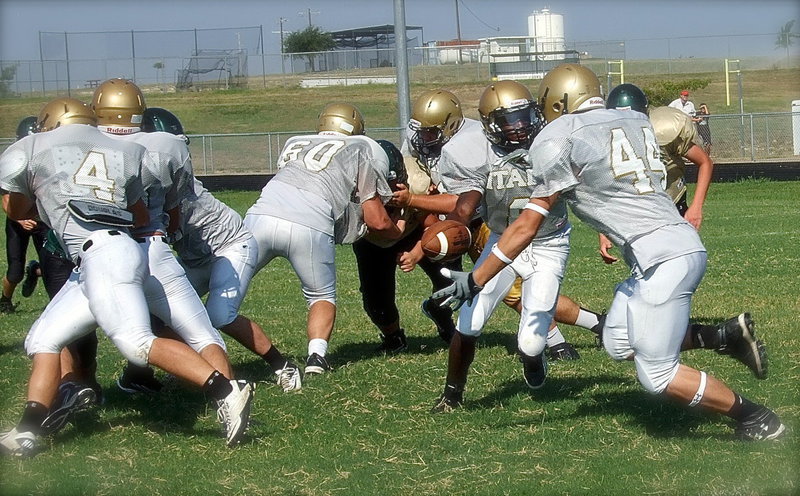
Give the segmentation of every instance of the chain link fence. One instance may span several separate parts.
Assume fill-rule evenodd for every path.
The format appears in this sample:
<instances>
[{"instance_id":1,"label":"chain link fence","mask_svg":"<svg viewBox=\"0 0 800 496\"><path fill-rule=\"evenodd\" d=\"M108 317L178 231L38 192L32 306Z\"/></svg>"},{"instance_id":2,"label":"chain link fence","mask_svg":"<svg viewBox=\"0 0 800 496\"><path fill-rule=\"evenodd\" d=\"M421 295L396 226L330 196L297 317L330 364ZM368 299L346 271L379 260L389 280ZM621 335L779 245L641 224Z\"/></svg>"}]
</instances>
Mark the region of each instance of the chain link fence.
<instances>
[{"instance_id":1,"label":"chain link fence","mask_svg":"<svg viewBox=\"0 0 800 496\"><path fill-rule=\"evenodd\" d=\"M708 118L712 141L711 156L716 163L755 162L778 160L796 160L800 159L794 152L792 118L800 119L800 113L784 112L776 113L713 115ZM258 173L270 174L276 172L275 163L287 139L298 134L309 134L314 132L298 132L190 135L190 147L196 174L204 175ZM403 130L399 128L369 129L369 136L375 139L386 139L400 145Z\"/></svg>"},{"instance_id":2,"label":"chain link fence","mask_svg":"<svg viewBox=\"0 0 800 496\"><path fill-rule=\"evenodd\" d=\"M253 88L299 85L305 80L329 80L363 82L367 76L394 76L395 48L368 48L291 54L265 53L263 26L179 30L39 33L40 60L0 60L0 70L13 68L11 78L2 82L8 93L15 95L61 95L77 89L92 88L102 81L114 77L128 78L141 85L158 87L163 91L192 90L246 86ZM683 74L723 72L725 58L739 60L741 69L755 70L798 66L800 45L791 46L784 50L775 50L776 33L743 35L569 42L565 46L601 77L607 77L609 62L624 61L626 75ZM411 81L415 83L447 82L453 83L486 81L493 76L490 65L499 61L491 52L492 38L458 46L409 46L407 53ZM185 84L187 72L195 71L198 66L210 69L190 84ZM207 54L223 53L212 60Z\"/></svg>"},{"instance_id":3,"label":"chain link fence","mask_svg":"<svg viewBox=\"0 0 800 496\"><path fill-rule=\"evenodd\" d=\"M795 146L792 120L800 121L800 112L780 112L778 113L722 114L709 116L708 121L712 139L711 156L715 163L779 161L799 161L800 157L794 153ZM277 159L286 141L293 136L315 133L310 131L189 135L190 141L189 147L192 155L195 173L199 175L271 174L276 172ZM367 132L372 139L386 139L400 146L404 129L399 128L373 128ZM14 139L0 139L0 153L12 143Z\"/></svg>"}]
</instances>

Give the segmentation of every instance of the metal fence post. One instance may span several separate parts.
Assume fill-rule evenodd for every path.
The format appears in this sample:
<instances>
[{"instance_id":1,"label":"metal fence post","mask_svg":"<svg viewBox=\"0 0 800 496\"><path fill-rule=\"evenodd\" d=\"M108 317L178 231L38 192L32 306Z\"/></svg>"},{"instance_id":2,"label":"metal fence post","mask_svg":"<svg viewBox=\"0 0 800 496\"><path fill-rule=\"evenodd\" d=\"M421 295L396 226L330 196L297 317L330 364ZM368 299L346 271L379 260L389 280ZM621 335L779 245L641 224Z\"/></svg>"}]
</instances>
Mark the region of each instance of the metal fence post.
<instances>
[{"instance_id":1,"label":"metal fence post","mask_svg":"<svg viewBox=\"0 0 800 496\"><path fill-rule=\"evenodd\" d=\"M749 114L750 126L750 138L751 160L755 162L755 145L753 114Z\"/></svg>"}]
</instances>

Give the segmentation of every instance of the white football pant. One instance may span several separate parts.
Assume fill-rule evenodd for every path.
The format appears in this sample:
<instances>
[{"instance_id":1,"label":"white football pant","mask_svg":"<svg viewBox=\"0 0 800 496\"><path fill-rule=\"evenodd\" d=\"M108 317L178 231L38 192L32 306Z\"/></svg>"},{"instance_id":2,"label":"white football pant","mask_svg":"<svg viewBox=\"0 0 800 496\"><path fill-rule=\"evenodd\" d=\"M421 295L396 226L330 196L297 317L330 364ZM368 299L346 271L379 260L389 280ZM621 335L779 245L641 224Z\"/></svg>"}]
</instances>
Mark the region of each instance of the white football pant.
<instances>
[{"instance_id":1,"label":"white football pant","mask_svg":"<svg viewBox=\"0 0 800 496\"><path fill-rule=\"evenodd\" d=\"M217 251L211 261L195 267L190 267L182 263L188 279L197 293L201 297L208 293L208 297L205 305L210 319L213 326L218 329L230 324L237 316L242 302L254 273L258 257L258 247L255 239L251 237L246 240L234 243Z\"/></svg>"},{"instance_id":2,"label":"white football pant","mask_svg":"<svg viewBox=\"0 0 800 496\"><path fill-rule=\"evenodd\" d=\"M539 355L545 349L547 335L553 317L561 283L564 276L569 253L569 234L571 229L568 224L564 229L554 236L543 239L536 239L519 254L511 264L507 266L487 283L473 301L462 306L458 318L457 329L461 334L478 337L483 328L497 306L501 303L518 276L522 278L522 307L517 338L520 351L529 356ZM492 232L475 266L480 266L489 255L500 236Z\"/></svg>"},{"instance_id":3,"label":"white football pant","mask_svg":"<svg viewBox=\"0 0 800 496\"><path fill-rule=\"evenodd\" d=\"M633 354L639 381L647 391L657 394L662 393L673 379L678 370L680 349L685 336L689 320L692 295L701 281L705 271L707 256L705 252L694 252L656 265L643 274L634 269L632 276L617 286L611 307L608 311L603 332L603 344L610 356L617 360L625 360Z\"/></svg>"},{"instance_id":4,"label":"white football pant","mask_svg":"<svg viewBox=\"0 0 800 496\"><path fill-rule=\"evenodd\" d=\"M94 330L98 324L125 358L139 365L146 365L154 336L151 331L149 313L142 288L147 272L147 264L135 241L123 232L113 236L114 230L100 230L89 235L80 252L80 266L49 304L29 332L25 344L27 355L39 353L59 353L64 346Z\"/></svg>"},{"instance_id":5,"label":"white football pant","mask_svg":"<svg viewBox=\"0 0 800 496\"><path fill-rule=\"evenodd\" d=\"M335 305L336 296L335 246L333 237L322 232L272 216L248 214L244 219L244 224L253 235L258 243L258 261L256 265L256 272L265 266L274 258L278 256L288 259L300 281L303 294L309 306L318 301L327 301Z\"/></svg>"}]
</instances>

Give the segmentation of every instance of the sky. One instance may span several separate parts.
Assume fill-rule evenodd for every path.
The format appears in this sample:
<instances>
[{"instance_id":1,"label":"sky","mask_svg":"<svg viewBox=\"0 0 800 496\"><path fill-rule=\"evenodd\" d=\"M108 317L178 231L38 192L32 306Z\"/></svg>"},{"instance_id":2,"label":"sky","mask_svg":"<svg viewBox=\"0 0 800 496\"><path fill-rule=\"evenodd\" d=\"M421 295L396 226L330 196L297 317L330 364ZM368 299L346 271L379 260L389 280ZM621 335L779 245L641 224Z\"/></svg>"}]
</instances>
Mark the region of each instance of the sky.
<instances>
[{"instance_id":1,"label":"sky","mask_svg":"<svg viewBox=\"0 0 800 496\"><path fill-rule=\"evenodd\" d=\"M797 19L794 31L800 30L800 3L795 0L609 0L605 1L563 0L405 0L406 24L423 27L424 41L456 39L457 35L456 2L462 39L474 39L496 36L527 36L527 17L535 11L545 8L563 16L566 41L658 39L703 35L777 34L786 21ZM117 2L94 0L0 0L0 60L39 60L39 31L64 32L149 30L263 26L266 53L280 54L280 18L285 32L300 30L308 26L308 12L310 8L312 23L327 31L394 23L394 0L136 0Z\"/></svg>"}]
</instances>

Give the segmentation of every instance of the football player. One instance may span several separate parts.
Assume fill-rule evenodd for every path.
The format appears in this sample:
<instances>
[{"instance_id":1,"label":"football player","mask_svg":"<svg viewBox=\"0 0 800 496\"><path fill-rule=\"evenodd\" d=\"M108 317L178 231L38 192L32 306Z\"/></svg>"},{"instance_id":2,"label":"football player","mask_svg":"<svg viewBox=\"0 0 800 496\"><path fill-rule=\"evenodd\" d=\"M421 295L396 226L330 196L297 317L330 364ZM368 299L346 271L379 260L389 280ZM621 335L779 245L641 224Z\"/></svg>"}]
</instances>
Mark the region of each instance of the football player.
<instances>
[{"instance_id":1,"label":"football player","mask_svg":"<svg viewBox=\"0 0 800 496\"><path fill-rule=\"evenodd\" d=\"M441 191L449 194L427 195L413 194L402 188L395 193L391 205L410 206L443 215L453 212L458 195L470 191L477 171L496 158L494 152L487 156L487 150L490 146L480 122L464 117L460 102L453 93L443 90L432 90L424 93L414 101L409 127L409 138L404 144L404 153L417 157L428 170L434 183L438 184ZM556 311L556 321L589 329L599 335L602 316L583 308L566 296L560 294ZM473 243L468 254L474 262L478 259L490 235L489 229L480 217L481 212L477 211L466 219L472 230ZM547 339L551 359L578 359L579 355L576 349L566 340L554 322ZM448 307L444 309L432 299L426 299L422 306L424 313L435 322L440 330L448 324L452 313ZM521 279L518 279L504 299L505 303L520 313L521 307Z\"/></svg>"},{"instance_id":2,"label":"football player","mask_svg":"<svg viewBox=\"0 0 800 496\"><path fill-rule=\"evenodd\" d=\"M147 273L146 261L136 243L128 234L130 228L145 225L149 222L140 175L141 168L150 160L146 150L138 144L119 142L96 130L96 117L90 107L75 99L59 98L45 105L38 117L37 127L41 132L24 138L8 148L0 157L0 189L10 195L4 209L12 219L29 218L34 211L57 233L59 243L79 268L67 284L77 284L79 296L89 303L60 312L51 312L66 292L59 292L32 327L26 339L26 351L33 359L26 404L19 425L0 436L0 452L14 456L33 456L37 452L42 425L55 398L60 376L60 350L82 333L91 332L96 321L126 358L141 365L151 363L191 383L202 387L207 394L218 402L220 415L229 440L238 439L247 425L251 390L224 376L185 344L155 337L150 329L149 314L142 287ZM90 327L80 325L86 319L93 321ZM62 325L67 319L79 325Z\"/></svg>"},{"instance_id":3,"label":"football player","mask_svg":"<svg viewBox=\"0 0 800 496\"><path fill-rule=\"evenodd\" d=\"M390 240L399 239L404 229L405 220L391 218L383 204L392 196L388 182L389 170L387 153L373 140L364 136L364 120L357 108L350 104L333 103L326 106L319 115L317 125L318 135L296 136L287 140L278 160L279 171L264 187L259 198L247 212L244 221L258 242L258 261L255 270L259 270L276 257L287 258L299 278L308 307L307 333L308 337L308 355L304 374L321 374L331 369L326 356L336 314L335 244L352 244L369 231Z\"/></svg>"},{"instance_id":4,"label":"football player","mask_svg":"<svg viewBox=\"0 0 800 496\"><path fill-rule=\"evenodd\" d=\"M618 286L604 326L604 335L613 334L615 340L627 340L628 352L620 354L621 346L613 350L617 359L626 359L633 353L638 379L646 391L666 397L680 404L728 416L737 422L736 435L745 440L776 439L783 435L785 427L773 410L747 400L710 375L680 363L679 354L689 319L691 299L704 274L706 263L706 252L695 228L677 213L660 184L666 169L658 159L655 134L645 114L606 108L599 81L593 71L576 64L561 64L547 73L539 87L538 100L548 124L539 134L530 150L531 175L536 179L532 194L519 216L506 230L484 262L470 273L452 273L454 284L434 296L452 298L451 303L470 301L512 260L525 250L564 198L578 217L599 232L605 232L623 251L623 257L632 269L632 276ZM612 342L605 336L604 344Z\"/></svg>"},{"instance_id":5,"label":"football player","mask_svg":"<svg viewBox=\"0 0 800 496\"><path fill-rule=\"evenodd\" d=\"M518 278L522 279L521 304L517 344L523 368L523 377L531 389L541 388L546 378L547 363L544 352L568 258L570 225L564 201L555 205L547 223L527 247L513 259L505 258L507 266L486 283L484 290L460 311L457 325L458 331L451 342L445 388L432 411L437 412L448 411L461 405L469 368L474 358L477 340L490 316ZM473 170L469 178L464 177L463 190L450 217L462 221L469 218L482 201L484 219L491 233L475 266L480 267L491 253L497 254L496 242L510 223L520 214L531 192L533 177L529 174L530 166L527 162L528 148L544 124L541 112L529 90L517 81L501 81L487 86L480 99L478 108L485 137L483 155L486 165Z\"/></svg>"},{"instance_id":6,"label":"football player","mask_svg":"<svg viewBox=\"0 0 800 496\"><path fill-rule=\"evenodd\" d=\"M614 88L606 100L606 107L621 110L632 110L649 115L667 172L662 184L672 199L678 212L698 230L702 219L702 207L711 179L713 165L697 137L696 129L690 118L679 110L668 107L649 108L648 100L641 88L626 82ZM685 350L701 348L712 349L722 354L730 355L748 366L757 378L765 379L767 375L767 359L766 348L761 340L755 338L755 325L749 313L743 313L719 325L690 324L681 349ZM699 167L696 192L691 206L687 207L684 173L685 169L684 157ZM610 264L619 260L608 252L613 245L607 237L599 233L600 254L604 262Z\"/></svg>"},{"instance_id":7,"label":"football player","mask_svg":"<svg viewBox=\"0 0 800 496\"><path fill-rule=\"evenodd\" d=\"M7 217L5 223L7 270L2 279L2 292L0 296L0 313L14 313L14 307L12 297L17 285L25 279L22 289L22 294L25 298L31 295L35 287L38 276L39 262L31 259L26 268L25 261L29 240L33 237L35 249L39 252L43 246L48 227L36 219L27 219L13 220ZM33 133L37 117L29 116L21 120L16 130L16 139L18 140Z\"/></svg>"},{"instance_id":8,"label":"football player","mask_svg":"<svg viewBox=\"0 0 800 496\"><path fill-rule=\"evenodd\" d=\"M369 234L352 244L356 259L363 305L370 319L380 330L381 344L377 350L389 353L396 353L408 348L404 329L400 325L400 317L396 302L396 271L398 263L403 271L408 272L417 264L417 259L409 260L409 254L419 242L425 225L439 220L414 208L402 208L402 217L406 222L402 237L397 240L389 240L373 234ZM420 170L416 160L406 161L399 150L391 142L384 140L377 140L389 158L389 185L394 190L401 186L422 194L431 187L430 177ZM435 290L445 287L451 282L440 274L440 269L448 265L421 257L418 263L431 281ZM445 331L439 336L448 343L452 333Z\"/></svg>"},{"instance_id":9,"label":"football player","mask_svg":"<svg viewBox=\"0 0 800 496\"><path fill-rule=\"evenodd\" d=\"M275 375L276 381L286 392L298 390L302 387L300 369L284 357L265 334L259 325L238 312L251 280L257 256L257 245L238 213L217 199L195 178L193 182L194 194L183 199L180 205L180 226L170 240L190 283L201 297L207 294L206 308L212 325L234 338L266 361ZM179 119L166 109L151 106L143 112L142 131L147 132L167 132L182 138L188 143ZM142 372L128 366L117 382L122 389L141 386Z\"/></svg>"},{"instance_id":10,"label":"football player","mask_svg":"<svg viewBox=\"0 0 800 496\"><path fill-rule=\"evenodd\" d=\"M148 167L142 169L142 179L150 221L147 225L135 228L132 235L147 258L150 276L145 281L144 288L150 312L171 328L179 336L218 370L228 377L233 375L222 338L212 324L200 298L190 284L167 242L167 234L177 231L180 220L180 203L183 199L194 196L193 183L194 178L188 146L183 138L166 132L141 133L141 126L146 105L142 91L132 81L116 78L101 83L95 91L91 106L97 116L98 129L117 140L137 143L143 146L153 158Z\"/></svg>"}]
</instances>

